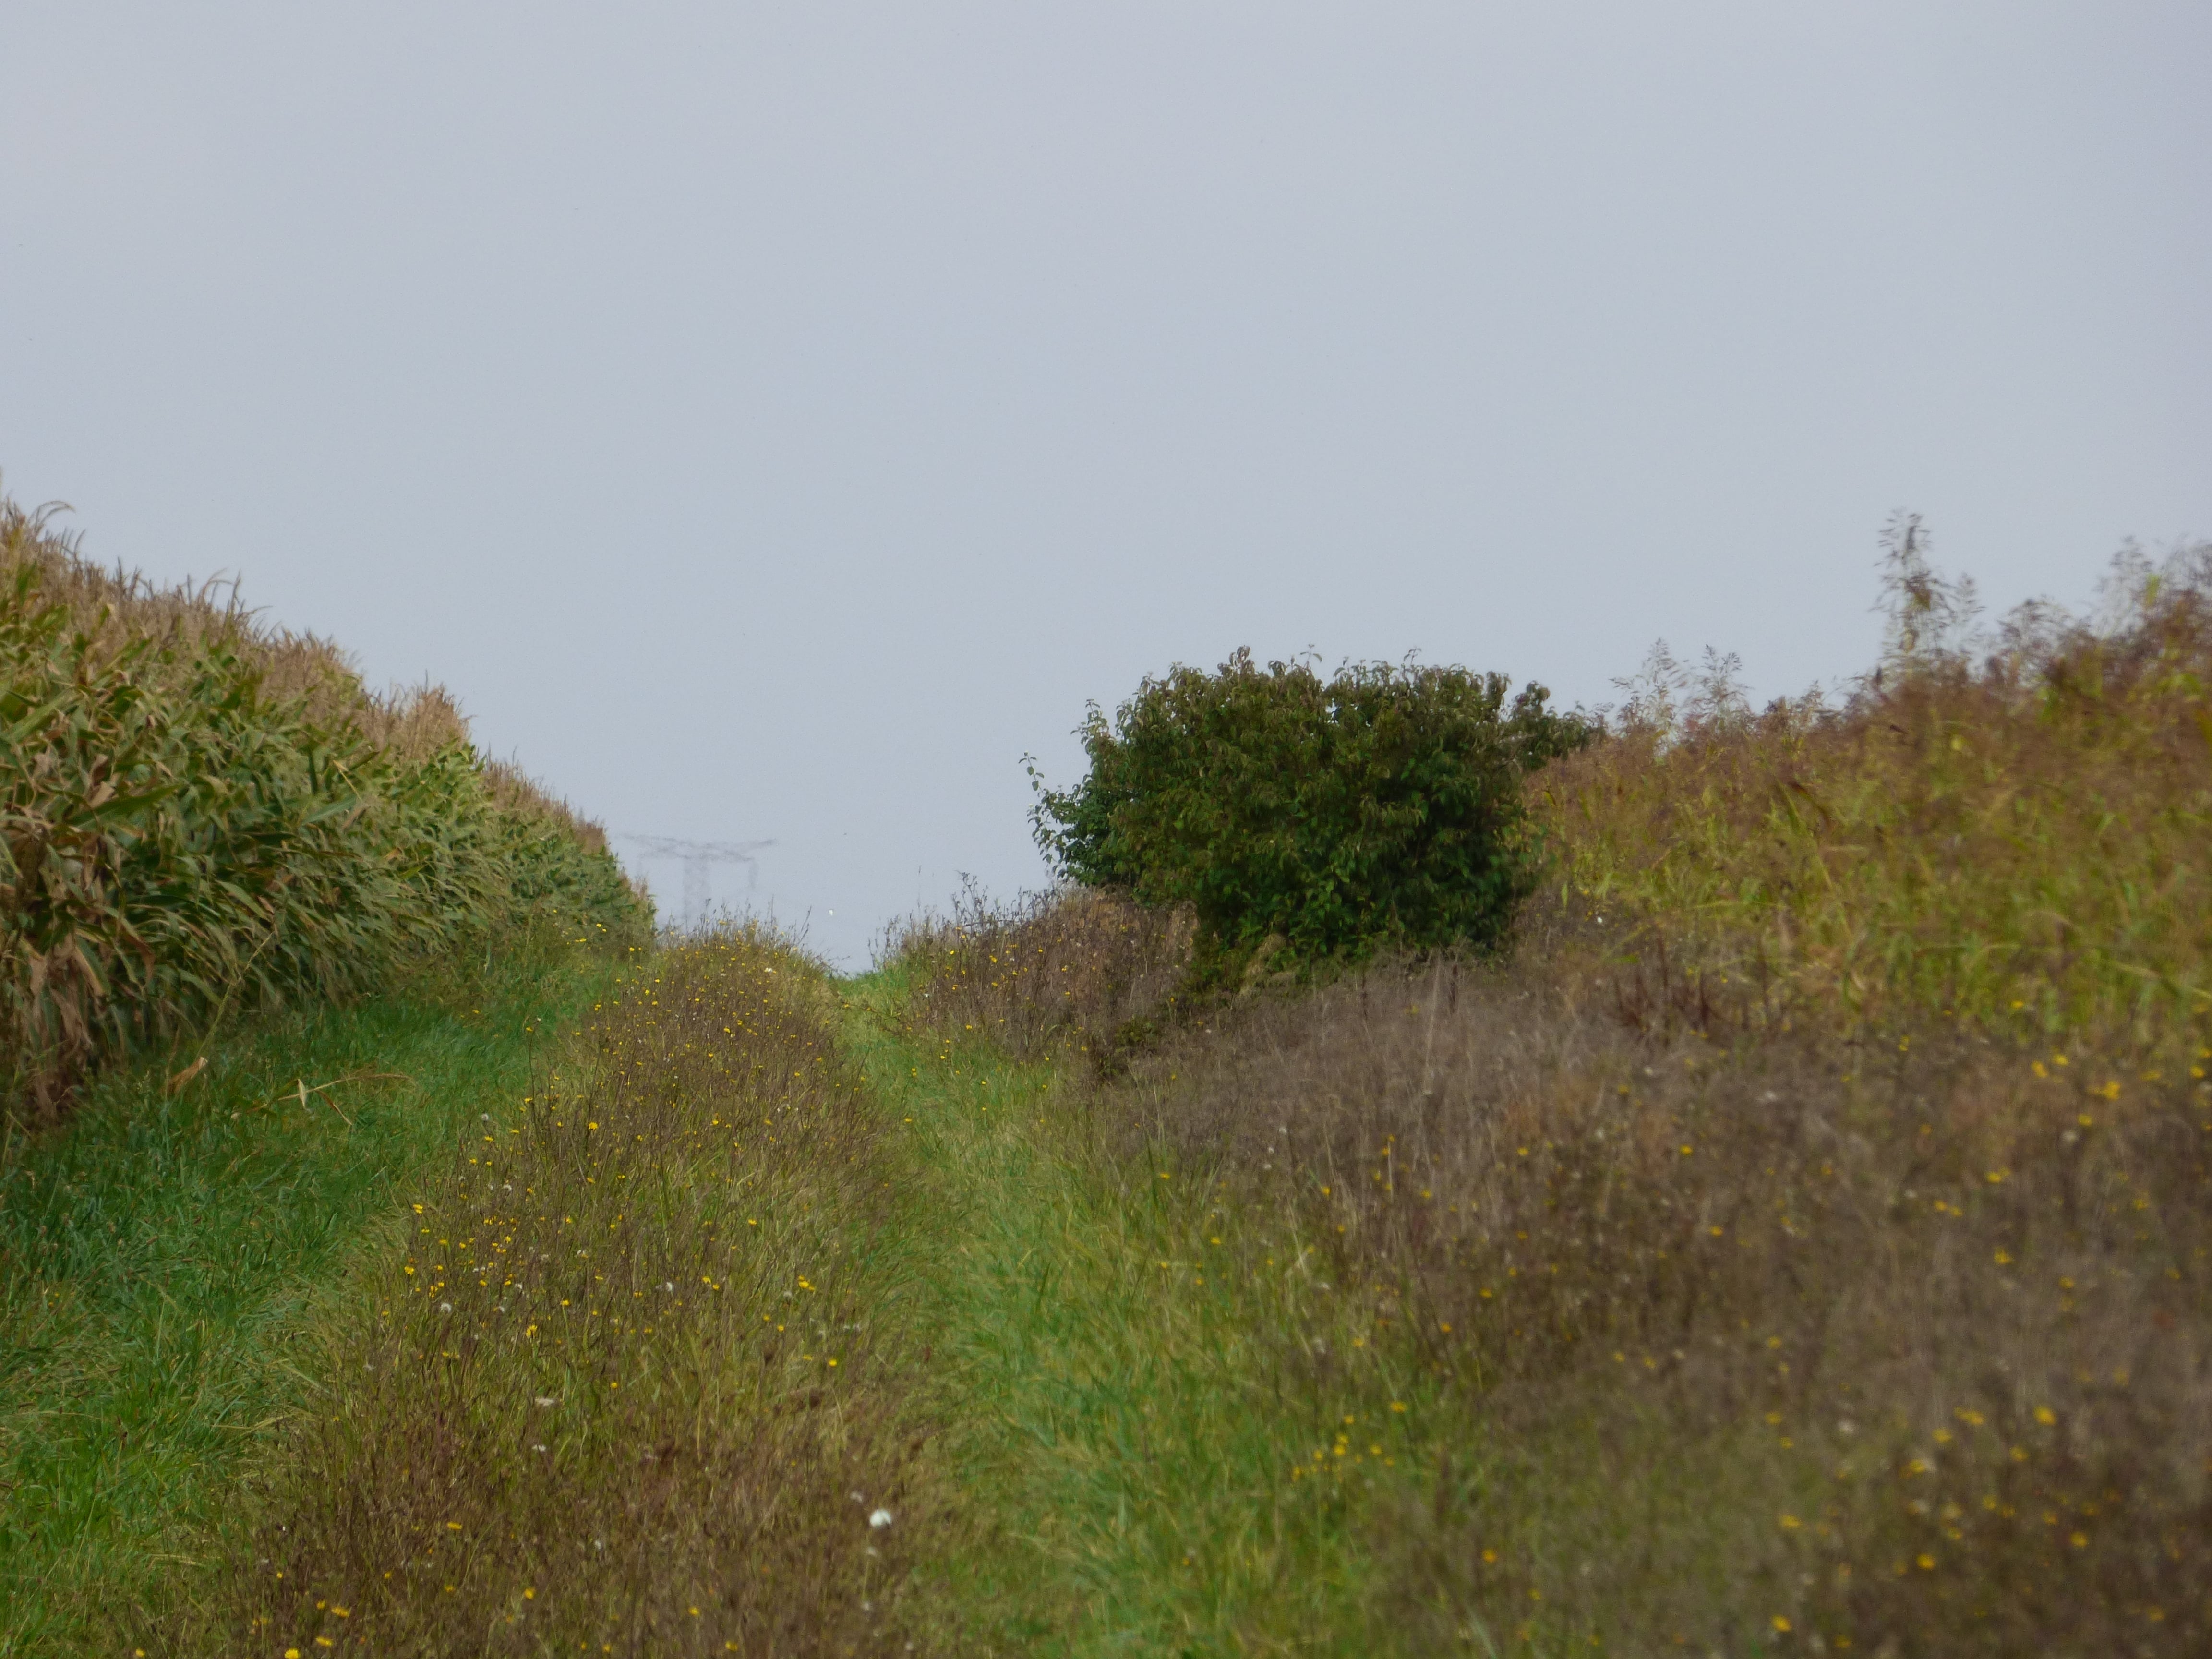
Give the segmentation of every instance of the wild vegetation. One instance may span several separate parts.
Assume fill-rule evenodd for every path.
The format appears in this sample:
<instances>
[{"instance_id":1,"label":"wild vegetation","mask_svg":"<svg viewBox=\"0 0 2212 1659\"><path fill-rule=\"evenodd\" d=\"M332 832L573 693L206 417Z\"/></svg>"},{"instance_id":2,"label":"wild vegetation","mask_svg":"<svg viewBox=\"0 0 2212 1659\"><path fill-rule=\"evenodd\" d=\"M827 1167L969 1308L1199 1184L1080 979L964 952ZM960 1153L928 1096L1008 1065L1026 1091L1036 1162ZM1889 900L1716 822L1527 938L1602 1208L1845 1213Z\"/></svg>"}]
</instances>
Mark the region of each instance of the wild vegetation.
<instances>
[{"instance_id":1,"label":"wild vegetation","mask_svg":"<svg viewBox=\"0 0 2212 1659\"><path fill-rule=\"evenodd\" d=\"M1040 795L1036 825L1069 884L1007 908L975 896L894 937L877 974L842 983L790 941L750 927L657 941L593 830L475 754L445 699L370 696L330 646L270 630L232 605L106 575L8 508L8 880L0 984L19 1112L0 1163L0 1251L12 1403L0 1420L0 1651L559 1653L2197 1654L2212 1644L2212 925L2204 849L2212 792L2212 550L2120 562L2097 617L2033 608L1983 634L1906 520L1892 536L1885 659L1851 694L1748 708L1720 658L1693 676L1661 649L1603 720L1459 669L1179 669L1084 726L1089 776Z\"/></svg>"},{"instance_id":2,"label":"wild vegetation","mask_svg":"<svg viewBox=\"0 0 2212 1659\"><path fill-rule=\"evenodd\" d=\"M1784 988L1861 1020L1915 1010L2014 1033L2094 1031L2155 1046L2212 1012L2212 900L2205 850L2212 834L2212 547L2182 550L2160 568L2132 553L2115 563L2099 619L2075 618L2048 605L2026 607L1981 639L1969 636L1972 592L1929 569L1911 523L1898 528L1888 568L1891 648L1878 677L1845 708L1796 698L1753 714L1723 687L1672 712L1662 672L1603 750L1564 760L1544 773L1531 807L1558 855L1558 890L1670 920L1670 933L1710 959L1706 994L1729 973L1735 1002L1753 985L1774 997Z\"/></svg>"},{"instance_id":3,"label":"wild vegetation","mask_svg":"<svg viewBox=\"0 0 2212 1659\"><path fill-rule=\"evenodd\" d=\"M0 1042L9 1115L50 1123L95 1061L149 1044L173 1043L227 1013L350 994L390 982L399 969L535 915L608 936L640 936L649 915L605 850L604 836L514 772L481 761L451 700L434 687L387 697L372 693L327 641L271 629L210 587L167 590L89 565L46 519L0 497Z\"/></svg>"},{"instance_id":4,"label":"wild vegetation","mask_svg":"<svg viewBox=\"0 0 2212 1659\"><path fill-rule=\"evenodd\" d=\"M908 1556L910 1429L871 1317L887 1271L878 1237L895 1205L879 1147L885 1130L835 1045L839 996L805 958L750 930L716 934L664 951L573 1028L551 1070L526 1094L485 1099L466 1151L402 1218L405 1231L343 1319L325 1328L325 1401L293 1420L257 1533L210 1621L223 1650L479 1653L778 1654L875 1650L886 1633Z\"/></svg>"},{"instance_id":5,"label":"wild vegetation","mask_svg":"<svg viewBox=\"0 0 2212 1659\"><path fill-rule=\"evenodd\" d=\"M1612 737L1537 771L1526 796L1552 880L1522 908L1514 951L1401 953L1306 990L1249 980L1243 996L1171 1000L1161 960L1189 938L1188 923L1087 894L916 935L907 960L928 975L915 1017L950 1036L1088 1055L1097 1179L1132 1193L1164 1170L1216 1206L1173 1254L1235 1282L1321 1285L1304 1314L1249 1333L1286 1426L1393 1361L1415 1367L1437 1395L1408 1411L1419 1443L1356 1426L1285 1447L1274 1481L1245 1469L1247 1509L1279 1516L1295 1493L1358 1517L1334 1638L1391 1650L2185 1654L2212 1644L2212 1437L2204 1377L2212 1343L2212 1128L2203 818L2212 778L2212 556L2123 566L2100 623L2031 612L1969 655L1940 626L1964 607L1903 526L1893 550L1893 647L1881 675L1839 708L1793 701L1754 715L1723 690L1675 706L1643 692ZM1254 1596L1234 1639L1290 1646ZM1133 1055L1117 1035L1150 1018L1166 1035Z\"/></svg>"},{"instance_id":6,"label":"wild vegetation","mask_svg":"<svg viewBox=\"0 0 2212 1659\"><path fill-rule=\"evenodd\" d=\"M0 1654L176 1652L175 1644L148 1638L208 1597L225 1555L227 1531L250 1515L271 1426L314 1405L315 1329L393 1236L393 1220L452 1160L483 1097L526 1094L552 1032L574 1024L614 971L609 960L544 928L409 975L405 987L337 1005L311 1004L240 1024L209 1048L210 1063L188 1087L170 1091L161 1056L112 1066L88 1082L63 1126L15 1139L0 1182Z\"/></svg>"}]
</instances>

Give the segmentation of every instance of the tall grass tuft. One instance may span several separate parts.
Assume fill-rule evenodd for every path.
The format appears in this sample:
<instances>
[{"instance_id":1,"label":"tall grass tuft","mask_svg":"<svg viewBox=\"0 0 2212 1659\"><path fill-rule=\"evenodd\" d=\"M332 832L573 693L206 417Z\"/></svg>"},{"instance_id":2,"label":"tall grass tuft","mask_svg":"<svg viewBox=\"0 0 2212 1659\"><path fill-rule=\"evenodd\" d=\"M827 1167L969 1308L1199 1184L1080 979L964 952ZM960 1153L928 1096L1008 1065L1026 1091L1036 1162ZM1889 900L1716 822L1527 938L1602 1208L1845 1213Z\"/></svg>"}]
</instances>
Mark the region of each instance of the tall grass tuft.
<instances>
[{"instance_id":1,"label":"tall grass tuft","mask_svg":"<svg viewBox=\"0 0 2212 1659\"><path fill-rule=\"evenodd\" d=\"M0 1042L5 1093L38 1122L57 1117L79 1078L104 1055L179 1037L228 1011L350 994L385 981L410 962L535 915L595 935L640 931L647 915L597 832L514 773L481 762L450 699L433 687L386 699L372 695L327 642L272 629L209 587L165 590L90 566L46 520L0 498Z\"/></svg>"},{"instance_id":2,"label":"tall grass tuft","mask_svg":"<svg viewBox=\"0 0 2212 1659\"><path fill-rule=\"evenodd\" d=\"M1009 907L997 907L970 889L946 915L911 921L890 937L884 957L919 978L906 1018L913 1028L989 1041L1020 1060L1047 1059L1073 1049L1103 1073L1115 1068L1133 1048L1155 1037L1178 1010L1192 957L1195 925L1187 911L1146 908L1118 894L1068 887L1030 896Z\"/></svg>"}]
</instances>

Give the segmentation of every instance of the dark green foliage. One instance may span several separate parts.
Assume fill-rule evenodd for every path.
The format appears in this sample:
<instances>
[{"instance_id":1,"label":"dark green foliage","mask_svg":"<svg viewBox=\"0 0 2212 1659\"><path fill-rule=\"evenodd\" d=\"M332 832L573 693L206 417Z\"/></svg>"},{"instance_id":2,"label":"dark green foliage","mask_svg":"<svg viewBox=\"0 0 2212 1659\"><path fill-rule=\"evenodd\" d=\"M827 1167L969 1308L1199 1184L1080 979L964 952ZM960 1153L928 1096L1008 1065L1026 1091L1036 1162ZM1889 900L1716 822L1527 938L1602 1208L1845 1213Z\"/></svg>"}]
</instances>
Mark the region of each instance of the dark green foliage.
<instances>
[{"instance_id":1,"label":"dark green foliage","mask_svg":"<svg viewBox=\"0 0 2212 1659\"><path fill-rule=\"evenodd\" d=\"M1595 728L1580 716L1551 711L1544 688L1531 684L1509 703L1506 677L1454 668L1356 665L1325 680L1305 663L1258 665L1242 650L1211 676L1182 666L1144 684L1109 721L1095 706L1080 732L1091 765L1086 779L1067 792L1042 789L1033 817L1040 844L1065 875L1086 885L1126 888L1145 904L1191 906L1210 950L1232 951L1275 937L1302 958L1358 955L1384 943L1419 947L1499 943L1534 873L1521 804L1521 774L1590 741Z\"/></svg>"}]
</instances>

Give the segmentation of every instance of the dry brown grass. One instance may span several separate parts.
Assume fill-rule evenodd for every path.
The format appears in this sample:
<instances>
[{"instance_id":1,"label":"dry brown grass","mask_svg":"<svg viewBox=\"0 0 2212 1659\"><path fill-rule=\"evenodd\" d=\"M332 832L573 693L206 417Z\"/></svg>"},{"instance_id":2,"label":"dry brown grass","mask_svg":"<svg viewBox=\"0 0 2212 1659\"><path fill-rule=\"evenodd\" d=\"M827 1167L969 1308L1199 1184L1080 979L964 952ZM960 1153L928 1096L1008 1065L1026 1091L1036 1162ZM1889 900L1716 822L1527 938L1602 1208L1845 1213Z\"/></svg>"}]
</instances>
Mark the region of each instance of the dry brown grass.
<instances>
[{"instance_id":1,"label":"dry brown grass","mask_svg":"<svg viewBox=\"0 0 2212 1659\"><path fill-rule=\"evenodd\" d=\"M936 958L931 1017L946 1031L1162 1030L1092 1101L1129 1159L1167 1153L1224 1194L1251 1259L1294 1245L1454 1402L1419 1480L1371 1513L1367 1540L1382 1577L1371 1638L1389 1650L2191 1655L2212 1650L2212 1043L2205 1018L2212 927L2204 836L2212 788L2212 603L2185 568L2103 631L2062 623L1981 664L1924 660L1843 710L1784 708L1610 741L1533 781L1559 862L1553 893L1530 905L1511 961L1398 960L1331 984L1171 1010L1159 979L1071 976L1057 1007L1005 964L1106 958L1137 923L1092 902L969 929ZM1267 1333L1285 1387L1325 1396L1346 1360L1313 1331Z\"/></svg>"},{"instance_id":2,"label":"dry brown grass","mask_svg":"<svg viewBox=\"0 0 2212 1659\"><path fill-rule=\"evenodd\" d=\"M1460 1463L1438 1465L1432 1496L1384 1520L1376 1546L1396 1559L1395 1595L1425 1610L1436 1645L1476 1620L1500 1639L1526 1623L1641 1652L1685 1641L1732 1652L1790 1629L1875 1652L2197 1652L2212 1635L2212 1305L2211 1102L2184 1071L2148 1079L2133 1054L2002 1046L1943 1028L1844 1040L1827 1031L1639 1030L1618 1017L1627 968L1573 934L1540 941L1504 972L1442 962L1383 969L1300 1000L1243 1008L1142 1064L1130 1124L1275 1218L1273 1232L1320 1240L1334 1277L1451 1382L1469 1412ZM1286 1364L1328 1366L1285 1332Z\"/></svg>"},{"instance_id":3,"label":"dry brown grass","mask_svg":"<svg viewBox=\"0 0 2212 1659\"><path fill-rule=\"evenodd\" d=\"M319 1366L333 1380L327 1406L289 1431L276 1492L216 1622L216 1641L235 1652L787 1654L868 1652L884 1644L910 1534L908 1470L917 1444L872 1322L873 1227L890 1210L875 1121L831 1041L836 996L811 963L751 933L716 936L660 955L568 1042L553 1078L530 1099L492 1103L464 1163L408 1219L408 1234ZM872 1528L879 1506L900 1520Z\"/></svg>"},{"instance_id":4,"label":"dry brown grass","mask_svg":"<svg viewBox=\"0 0 2212 1659\"><path fill-rule=\"evenodd\" d=\"M1633 1652L1761 1650L1790 1639L1872 1653L2197 1653L2212 1633L2212 1120L2202 1053L2000 1041L1938 1018L1876 1031L1797 1017L1724 1022L1692 979L1660 984L1656 960L1586 913L1534 914L1515 963L1396 963L1296 997L1248 996L1187 1022L1095 1097L1131 1160L1170 1151L1185 1173L1224 1191L1254 1255L1305 1240L1316 1271L1364 1305L1375 1341L1407 1344L1461 1405L1418 1493L1375 1515L1370 1545L1387 1566L1382 1626L1408 1652L1516 1637ZM1276 1364L1322 1395L1343 1359L1303 1331L1273 1333ZM963 991L959 1025L989 1027L988 996L1019 994L984 979ZM1077 910L1051 924L1051 950L1073 954ZM993 939L1003 961L1037 946L1018 927Z\"/></svg>"},{"instance_id":5,"label":"dry brown grass","mask_svg":"<svg viewBox=\"0 0 2212 1659\"><path fill-rule=\"evenodd\" d=\"M981 1035L1020 1059L1036 1059L1070 1050L1086 1057L1094 1071L1115 1071L1133 1049L1155 1036L1182 1005L1182 983L1190 962L1195 928L1188 915L1148 910L1117 895L1069 889L1029 896L1006 908L994 908L972 891L956 904L951 915L914 923L893 934L886 954L921 976L906 1012L915 1026L955 1036Z\"/></svg>"}]
</instances>

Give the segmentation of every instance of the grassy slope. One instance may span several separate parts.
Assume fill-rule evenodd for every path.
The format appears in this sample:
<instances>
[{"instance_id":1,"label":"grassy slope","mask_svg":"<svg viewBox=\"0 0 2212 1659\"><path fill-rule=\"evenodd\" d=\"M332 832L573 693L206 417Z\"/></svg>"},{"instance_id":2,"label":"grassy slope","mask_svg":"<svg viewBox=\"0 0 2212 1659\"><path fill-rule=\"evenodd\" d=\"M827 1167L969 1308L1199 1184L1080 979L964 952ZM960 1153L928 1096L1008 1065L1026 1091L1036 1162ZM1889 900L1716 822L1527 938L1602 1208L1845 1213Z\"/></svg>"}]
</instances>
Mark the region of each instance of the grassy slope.
<instances>
[{"instance_id":1,"label":"grassy slope","mask_svg":"<svg viewBox=\"0 0 2212 1659\"><path fill-rule=\"evenodd\" d=\"M1019 1066L982 1045L963 1048L894 1035L896 983L882 979L860 988L846 1038L884 1108L907 1124L913 1191L927 1199L913 1220L915 1259L932 1264L921 1301L900 1316L933 1351L926 1386L928 1412L943 1427L936 1454L960 1499L945 1517L911 1623L923 1650L1003 1653L1347 1653L1361 1647L1372 1589L1360 1534L1376 1504L1402 1502L1431 1456L1425 1382L1402 1357L1357 1328L1298 1237L1238 1238L1209 1194L1157 1169L1132 1193L1048 1065ZM1286 1369L1271 1332L1303 1331L1342 1364Z\"/></svg>"},{"instance_id":2,"label":"grassy slope","mask_svg":"<svg viewBox=\"0 0 2212 1659\"><path fill-rule=\"evenodd\" d=\"M0 1337L9 1389L0 1419L0 1652L64 1651L123 1620L191 1595L203 1556L228 1514L261 1429L295 1403L301 1381L285 1357L331 1285L485 1099L517 1091L547 1026L573 1016L605 969L522 957L491 963L472 986L434 987L279 1019L217 1048L207 1073L174 1098L163 1097L158 1070L142 1066L104 1079L64 1130L15 1150L0 1168ZM361 1080L298 1097L349 1076Z\"/></svg>"}]
</instances>

